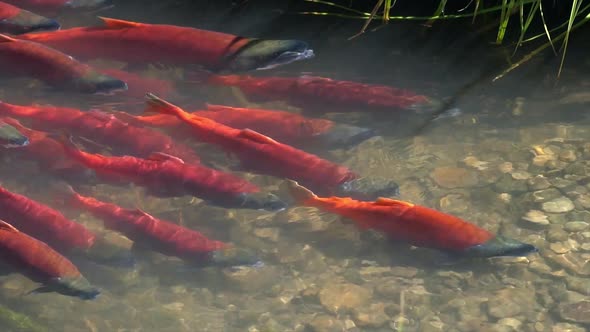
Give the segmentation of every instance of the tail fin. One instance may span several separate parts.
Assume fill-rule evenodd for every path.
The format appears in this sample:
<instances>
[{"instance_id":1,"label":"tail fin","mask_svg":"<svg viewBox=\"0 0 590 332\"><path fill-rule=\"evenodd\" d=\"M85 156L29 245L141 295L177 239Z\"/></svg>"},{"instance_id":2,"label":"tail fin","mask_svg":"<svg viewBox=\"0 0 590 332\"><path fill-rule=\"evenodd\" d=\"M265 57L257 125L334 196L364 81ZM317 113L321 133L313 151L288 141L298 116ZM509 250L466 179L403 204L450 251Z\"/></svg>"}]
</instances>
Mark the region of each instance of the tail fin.
<instances>
[{"instance_id":1,"label":"tail fin","mask_svg":"<svg viewBox=\"0 0 590 332\"><path fill-rule=\"evenodd\" d=\"M146 93L147 103L146 101L147 106L145 112L146 113L152 112L155 113L166 114L170 115L179 116L186 112L179 107L173 104L158 97L152 93Z\"/></svg>"},{"instance_id":2,"label":"tail fin","mask_svg":"<svg viewBox=\"0 0 590 332\"><path fill-rule=\"evenodd\" d=\"M318 197L310 190L300 185L296 181L290 180L286 180L285 182L288 190L290 194L297 203L303 203L307 201L312 200Z\"/></svg>"},{"instance_id":3,"label":"tail fin","mask_svg":"<svg viewBox=\"0 0 590 332\"><path fill-rule=\"evenodd\" d=\"M75 201L75 199L79 194L74 190L72 186L67 183L63 181L58 180L51 184L51 190L54 194L52 198L55 202L61 205L64 205L73 201Z\"/></svg>"},{"instance_id":4,"label":"tail fin","mask_svg":"<svg viewBox=\"0 0 590 332\"><path fill-rule=\"evenodd\" d=\"M9 117L5 117L1 120L5 123L14 127L19 131L25 135L30 136L34 133L38 132L34 130L24 126L16 119Z\"/></svg>"}]
</instances>

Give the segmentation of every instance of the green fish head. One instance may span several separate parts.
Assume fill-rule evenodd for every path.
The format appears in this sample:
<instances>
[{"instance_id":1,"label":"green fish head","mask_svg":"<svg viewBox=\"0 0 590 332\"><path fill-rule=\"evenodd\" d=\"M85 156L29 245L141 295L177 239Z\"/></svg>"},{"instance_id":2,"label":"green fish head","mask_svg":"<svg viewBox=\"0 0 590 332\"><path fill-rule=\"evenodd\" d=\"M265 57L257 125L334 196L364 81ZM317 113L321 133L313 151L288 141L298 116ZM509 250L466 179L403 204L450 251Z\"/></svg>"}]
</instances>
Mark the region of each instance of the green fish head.
<instances>
[{"instance_id":1,"label":"green fish head","mask_svg":"<svg viewBox=\"0 0 590 332\"><path fill-rule=\"evenodd\" d=\"M23 147L29 144L29 139L14 127L10 125L0 121L0 145L6 148L14 148Z\"/></svg>"},{"instance_id":2,"label":"green fish head","mask_svg":"<svg viewBox=\"0 0 590 332\"><path fill-rule=\"evenodd\" d=\"M265 40L253 39L237 53L229 57L229 61L221 71L238 72L242 72L256 70L263 70L270 69L297 61L309 59L314 57L314 53L305 42L296 40Z\"/></svg>"}]
</instances>

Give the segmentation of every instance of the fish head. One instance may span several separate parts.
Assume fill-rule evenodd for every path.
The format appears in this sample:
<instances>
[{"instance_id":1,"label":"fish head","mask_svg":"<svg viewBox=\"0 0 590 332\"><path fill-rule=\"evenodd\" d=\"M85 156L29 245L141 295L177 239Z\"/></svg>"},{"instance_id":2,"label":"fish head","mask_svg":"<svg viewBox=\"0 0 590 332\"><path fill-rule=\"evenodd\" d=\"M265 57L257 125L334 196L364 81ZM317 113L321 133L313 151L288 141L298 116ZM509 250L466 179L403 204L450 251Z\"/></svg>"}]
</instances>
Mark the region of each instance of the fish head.
<instances>
[{"instance_id":1,"label":"fish head","mask_svg":"<svg viewBox=\"0 0 590 332\"><path fill-rule=\"evenodd\" d=\"M73 85L72 83L74 89L81 92L86 93L109 95L113 94L120 91L125 91L129 89L127 83L119 79L93 71L90 71L88 74L78 79L74 80Z\"/></svg>"},{"instance_id":2,"label":"fish head","mask_svg":"<svg viewBox=\"0 0 590 332\"><path fill-rule=\"evenodd\" d=\"M262 210L274 212L284 210L288 205L277 196L270 193L260 192L255 192L251 193L243 193L238 196L236 201L237 207L249 209Z\"/></svg>"},{"instance_id":3,"label":"fish head","mask_svg":"<svg viewBox=\"0 0 590 332\"><path fill-rule=\"evenodd\" d=\"M327 146L333 148L342 148L354 146L372 137L376 136L376 130L368 128L359 127L345 124L334 124L328 131L317 136L320 141Z\"/></svg>"},{"instance_id":4,"label":"fish head","mask_svg":"<svg viewBox=\"0 0 590 332\"><path fill-rule=\"evenodd\" d=\"M65 277L55 278L51 280L48 284L40 288L40 292L54 291L61 294L68 296L74 296L84 300L92 300L97 298L100 294L100 290L91 285L89 281L85 278L81 276L76 277Z\"/></svg>"},{"instance_id":5,"label":"fish head","mask_svg":"<svg viewBox=\"0 0 590 332\"><path fill-rule=\"evenodd\" d=\"M59 30L61 26L57 21L22 9L18 14L8 19L0 20L0 31L7 32L13 34L21 34L40 31L52 31Z\"/></svg>"},{"instance_id":6,"label":"fish head","mask_svg":"<svg viewBox=\"0 0 590 332\"><path fill-rule=\"evenodd\" d=\"M270 69L297 61L309 59L314 57L314 53L305 42L296 40L253 40L239 51L231 60L223 70L233 72L239 72Z\"/></svg>"},{"instance_id":7,"label":"fish head","mask_svg":"<svg viewBox=\"0 0 590 332\"><path fill-rule=\"evenodd\" d=\"M245 248L240 248L231 246L229 247L213 251L209 253L209 257L212 264L218 266L230 267L237 266L260 266L262 262L254 250L249 249Z\"/></svg>"},{"instance_id":8,"label":"fish head","mask_svg":"<svg viewBox=\"0 0 590 332\"><path fill-rule=\"evenodd\" d=\"M346 196L358 200L373 201L380 197L392 197L399 196L399 185L393 180L381 177L363 177L342 183L337 189L335 194L338 196Z\"/></svg>"},{"instance_id":9,"label":"fish head","mask_svg":"<svg viewBox=\"0 0 590 332\"><path fill-rule=\"evenodd\" d=\"M101 8L110 7L114 6L114 0L68 0L64 5L65 8L74 9L94 9Z\"/></svg>"},{"instance_id":10,"label":"fish head","mask_svg":"<svg viewBox=\"0 0 590 332\"><path fill-rule=\"evenodd\" d=\"M16 148L23 147L29 144L29 138L21 133L18 129L6 123L0 122L0 144L5 148Z\"/></svg>"},{"instance_id":11,"label":"fish head","mask_svg":"<svg viewBox=\"0 0 590 332\"><path fill-rule=\"evenodd\" d=\"M539 251L535 246L502 236L498 235L484 243L470 247L461 253L461 256L473 258L483 258L503 256L518 257L524 256Z\"/></svg>"}]
</instances>

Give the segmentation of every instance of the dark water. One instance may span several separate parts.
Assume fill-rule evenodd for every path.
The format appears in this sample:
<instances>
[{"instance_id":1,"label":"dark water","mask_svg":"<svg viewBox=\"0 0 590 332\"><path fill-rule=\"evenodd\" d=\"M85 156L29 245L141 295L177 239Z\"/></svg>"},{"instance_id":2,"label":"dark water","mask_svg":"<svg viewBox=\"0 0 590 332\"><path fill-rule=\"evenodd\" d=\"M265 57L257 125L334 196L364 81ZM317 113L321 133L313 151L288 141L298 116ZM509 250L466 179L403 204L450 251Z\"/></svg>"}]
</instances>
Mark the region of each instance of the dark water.
<instances>
[{"instance_id":1,"label":"dark water","mask_svg":"<svg viewBox=\"0 0 590 332\"><path fill-rule=\"evenodd\" d=\"M590 192L587 184L590 128L587 110L590 83L585 74L590 70L584 47L590 34L582 29L572 40L561 81L554 80L560 60L552 55L538 58L493 84L490 80L506 66L506 57L514 49L491 46L495 30L476 36L477 24L442 23L430 29L418 23L395 23L351 41L346 40L361 28L362 22L292 15L299 8L271 2L247 3L240 11L231 11L228 2L127 1L99 15L139 21L184 25L262 38L294 38L309 41L317 55L314 59L281 67L266 74L298 75L303 73L401 87L446 100L463 112L458 116L431 121L431 116L410 111L338 113L320 114L337 122L376 128L381 135L352 148L318 151L323 156L365 174L393 178L401 185L401 198L457 215L489 230L538 246L541 252L524 258L504 258L455 266L436 266L441 258L435 253L392 243L375 233L359 231L349 222L311 208L293 208L277 213L214 208L190 197L160 199L149 196L137 187L122 188L103 185L87 188L87 192L110 199L125 207L139 207L159 217L180 222L213 238L260 250L266 265L261 268L223 269L214 267L199 269L188 267L175 259L146 251L133 269L100 266L83 260L74 261L86 277L104 292L96 301L83 301L55 294L23 295L36 286L18 273L0 277L0 303L52 331L583 331L590 328ZM83 108L104 108L110 99L48 92L35 83L20 79L0 86L1 99L15 104L48 103ZM7 152L0 167L1 180L8 189L51 203L47 177L33 165L16 160ZM243 105L230 90L179 84L181 96L172 101L191 110L205 102L242 106L258 106L299 111L282 102ZM241 173L269 191L278 191L281 182L277 178ZM96 232L105 233L100 222L86 214L67 214ZM92 15L64 16L64 27L88 24ZM150 76L175 79L183 73L167 68L148 70ZM218 150L196 147L223 167L229 163ZM129 241L114 233L105 232L113 242L129 246ZM125 104L108 107L126 111Z\"/></svg>"}]
</instances>

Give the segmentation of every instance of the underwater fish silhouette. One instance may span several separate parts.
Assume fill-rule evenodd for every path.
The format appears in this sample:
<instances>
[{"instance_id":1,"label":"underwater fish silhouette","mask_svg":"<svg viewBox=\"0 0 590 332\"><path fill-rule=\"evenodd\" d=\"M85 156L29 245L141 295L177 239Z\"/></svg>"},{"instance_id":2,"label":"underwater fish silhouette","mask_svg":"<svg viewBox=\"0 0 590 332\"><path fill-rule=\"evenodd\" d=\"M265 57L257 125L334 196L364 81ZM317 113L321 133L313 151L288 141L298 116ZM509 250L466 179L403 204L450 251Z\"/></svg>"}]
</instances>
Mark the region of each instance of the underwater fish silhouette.
<instances>
[{"instance_id":1,"label":"underwater fish silhouette","mask_svg":"<svg viewBox=\"0 0 590 332\"><path fill-rule=\"evenodd\" d=\"M316 76L284 77L259 77L244 75L209 75L204 81L209 84L237 87L247 96L266 100L283 100L297 106L303 107L306 112L310 107L315 112L364 112L373 110L388 111L398 109L431 110L437 106L438 101L408 90L400 89L394 87L339 80Z\"/></svg>"}]
</instances>

